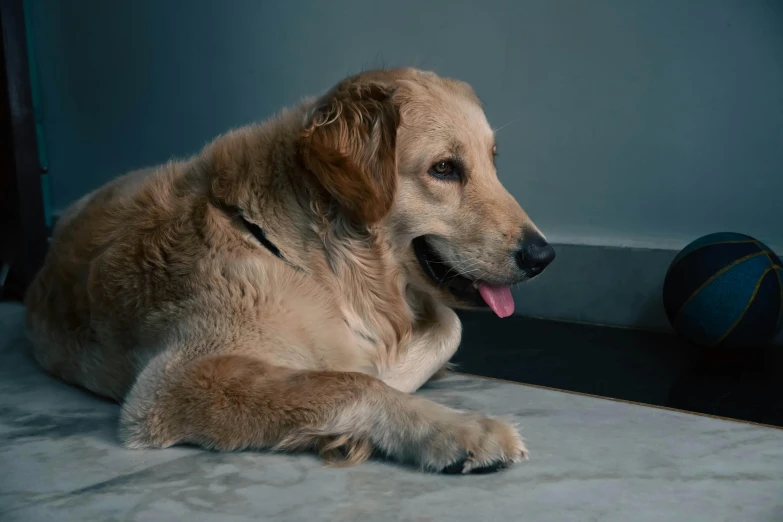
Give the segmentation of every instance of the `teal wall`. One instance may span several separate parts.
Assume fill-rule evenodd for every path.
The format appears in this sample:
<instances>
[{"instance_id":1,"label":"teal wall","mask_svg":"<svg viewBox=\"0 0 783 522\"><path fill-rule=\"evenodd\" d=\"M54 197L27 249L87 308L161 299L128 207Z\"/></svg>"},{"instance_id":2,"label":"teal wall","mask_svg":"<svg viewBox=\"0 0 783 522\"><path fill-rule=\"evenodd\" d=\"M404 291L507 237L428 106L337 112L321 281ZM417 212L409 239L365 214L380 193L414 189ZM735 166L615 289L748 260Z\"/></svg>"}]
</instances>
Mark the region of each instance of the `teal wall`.
<instances>
[{"instance_id":1,"label":"teal wall","mask_svg":"<svg viewBox=\"0 0 783 522\"><path fill-rule=\"evenodd\" d=\"M778 0L508 0L461 1L291 0L28 0L40 85L53 203L57 209L125 170L196 152L209 138L232 127L265 117L363 67L413 64L465 79L475 86L498 133L500 176L550 238L560 242L619 245L634 244L679 248L692 238L711 231L729 229L753 234L779 248L783 243L783 3Z\"/></svg>"}]
</instances>

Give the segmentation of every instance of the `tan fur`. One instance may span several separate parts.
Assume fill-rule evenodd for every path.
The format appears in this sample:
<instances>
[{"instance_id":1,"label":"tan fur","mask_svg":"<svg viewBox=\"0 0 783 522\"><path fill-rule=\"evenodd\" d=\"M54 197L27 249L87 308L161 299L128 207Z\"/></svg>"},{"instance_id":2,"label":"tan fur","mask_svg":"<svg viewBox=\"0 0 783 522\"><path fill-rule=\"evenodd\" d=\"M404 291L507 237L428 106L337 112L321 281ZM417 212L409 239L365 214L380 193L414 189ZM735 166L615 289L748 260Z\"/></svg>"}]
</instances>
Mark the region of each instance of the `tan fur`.
<instances>
[{"instance_id":1,"label":"tan fur","mask_svg":"<svg viewBox=\"0 0 783 522\"><path fill-rule=\"evenodd\" d=\"M370 71L344 81L319 99L308 100L267 122L239 129L218 138L195 157L124 175L81 199L62 216L44 266L27 294L28 324L38 362L53 375L123 403L120 432L128 447L162 447L188 442L227 451L245 448L315 449L328 459L340 457L357 463L376 451L433 471L453 467L462 472L512 463L527 454L517 429L501 421L458 411L409 395L444 367L459 345L461 326L451 307L466 306L426 277L413 253L410 241L423 234L436 234L437 248L458 271L497 284L520 281L511 253L534 226L494 175L494 137L474 93L466 84L417 70ZM462 182L447 183L426 174L429 166L457 148L470 172ZM238 216L260 227L284 258L277 258L249 232Z\"/></svg>"}]
</instances>

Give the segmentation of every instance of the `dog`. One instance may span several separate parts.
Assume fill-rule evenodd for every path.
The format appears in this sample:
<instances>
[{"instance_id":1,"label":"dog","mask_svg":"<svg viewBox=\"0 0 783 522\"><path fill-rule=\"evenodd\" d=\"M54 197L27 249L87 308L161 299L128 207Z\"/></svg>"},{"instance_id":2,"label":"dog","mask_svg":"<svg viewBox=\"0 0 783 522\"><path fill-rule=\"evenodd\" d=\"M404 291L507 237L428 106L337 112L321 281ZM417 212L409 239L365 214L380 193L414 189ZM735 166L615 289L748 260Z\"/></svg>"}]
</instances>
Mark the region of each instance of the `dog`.
<instances>
[{"instance_id":1,"label":"dog","mask_svg":"<svg viewBox=\"0 0 783 522\"><path fill-rule=\"evenodd\" d=\"M459 473L499 470L527 457L527 450L517 428L501 419L455 410L411 394L445 369L460 343L461 323L454 309L490 308L501 318L514 312L510 287L538 275L554 258L554 250L496 176L496 140L477 96L467 83L417 69L370 70L345 79L321 96L309 98L262 123L243 127L218 137L194 157L123 175L75 202L60 216L44 264L26 294L27 322L34 357L43 369L67 382L122 403L118 435L129 448L162 448L185 443L222 451L253 449L317 452L330 462L351 466L377 454L432 472Z\"/></svg>"}]
</instances>

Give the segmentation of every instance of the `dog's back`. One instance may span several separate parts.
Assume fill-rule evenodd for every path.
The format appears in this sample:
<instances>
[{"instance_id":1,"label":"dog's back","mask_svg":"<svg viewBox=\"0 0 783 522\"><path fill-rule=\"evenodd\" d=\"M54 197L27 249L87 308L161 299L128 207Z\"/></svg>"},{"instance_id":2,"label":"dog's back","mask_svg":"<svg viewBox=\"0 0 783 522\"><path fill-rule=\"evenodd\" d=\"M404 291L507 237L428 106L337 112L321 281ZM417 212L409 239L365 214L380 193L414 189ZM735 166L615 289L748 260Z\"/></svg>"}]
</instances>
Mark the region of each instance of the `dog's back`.
<instances>
[{"instance_id":1,"label":"dog's back","mask_svg":"<svg viewBox=\"0 0 783 522\"><path fill-rule=\"evenodd\" d=\"M27 292L28 329L33 339L34 355L43 368L63 379L114 399L122 399L135 377L138 354L133 351L138 346L154 346L157 334L149 305L167 295L172 299L182 298L184 277L193 272L193 263L201 253L193 251L198 244L188 239L196 232L192 220L199 211L200 190L198 180L187 179L180 164L171 165L129 173L80 199L64 212L57 225L44 266ZM176 248L165 248L167 239L188 247L186 251ZM140 274L146 264L151 269Z\"/></svg>"}]
</instances>

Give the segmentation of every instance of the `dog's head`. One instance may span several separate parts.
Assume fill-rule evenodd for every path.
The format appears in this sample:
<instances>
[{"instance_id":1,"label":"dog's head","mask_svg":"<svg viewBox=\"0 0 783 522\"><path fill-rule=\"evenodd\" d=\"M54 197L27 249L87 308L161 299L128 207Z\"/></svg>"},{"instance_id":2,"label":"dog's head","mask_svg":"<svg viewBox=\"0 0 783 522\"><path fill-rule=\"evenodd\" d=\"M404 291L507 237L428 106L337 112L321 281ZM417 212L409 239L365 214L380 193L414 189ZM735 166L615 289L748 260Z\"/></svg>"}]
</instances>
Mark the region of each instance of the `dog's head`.
<instances>
[{"instance_id":1,"label":"dog's head","mask_svg":"<svg viewBox=\"0 0 783 522\"><path fill-rule=\"evenodd\" d=\"M496 147L494 134L472 89L465 83L417 70L370 71L343 81L315 104L308 115L300 146L303 162L349 217L366 224L385 227L394 242L405 253L400 260L410 280L409 284L455 307L489 306L501 317L513 312L510 286L540 274L554 257L554 250L497 178L495 165Z\"/></svg>"}]
</instances>

